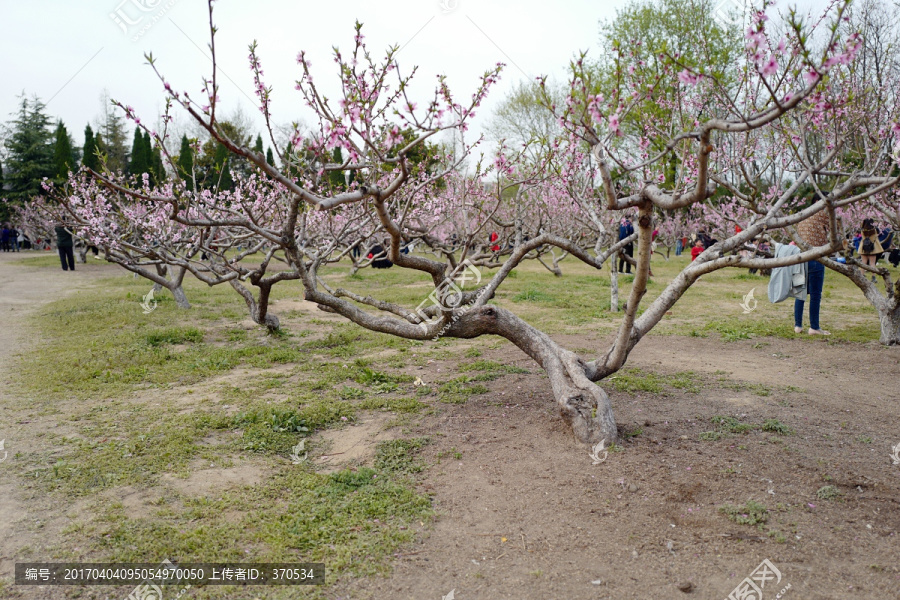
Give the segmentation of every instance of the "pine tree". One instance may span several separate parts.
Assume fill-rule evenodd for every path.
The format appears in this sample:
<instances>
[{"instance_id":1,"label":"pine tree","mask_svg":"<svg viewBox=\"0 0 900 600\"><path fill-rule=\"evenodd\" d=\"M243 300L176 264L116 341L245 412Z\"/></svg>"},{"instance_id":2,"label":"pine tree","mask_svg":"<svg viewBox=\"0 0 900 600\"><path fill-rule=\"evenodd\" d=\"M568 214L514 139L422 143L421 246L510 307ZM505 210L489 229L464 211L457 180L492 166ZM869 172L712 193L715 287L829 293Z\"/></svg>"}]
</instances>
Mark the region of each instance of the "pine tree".
<instances>
[{"instance_id":1,"label":"pine tree","mask_svg":"<svg viewBox=\"0 0 900 600\"><path fill-rule=\"evenodd\" d=\"M109 170L115 172L125 172L129 161L127 142L127 135L125 127L124 117L117 111L121 110L110 102L108 95L105 91L101 98L103 105L103 112L101 117L99 130L103 136L103 152L106 157L106 165Z\"/></svg>"},{"instance_id":2,"label":"pine tree","mask_svg":"<svg viewBox=\"0 0 900 600\"><path fill-rule=\"evenodd\" d=\"M194 165L193 156L193 151L186 135L183 135L177 163L178 169L177 175L185 181L187 188L193 190L194 186L194 180L193 169Z\"/></svg>"},{"instance_id":3,"label":"pine tree","mask_svg":"<svg viewBox=\"0 0 900 600\"><path fill-rule=\"evenodd\" d=\"M98 146L98 139L95 139L92 128L88 124L85 129L85 141L82 150L82 165L98 172L100 168L100 162L97 156Z\"/></svg>"},{"instance_id":4,"label":"pine tree","mask_svg":"<svg viewBox=\"0 0 900 600\"><path fill-rule=\"evenodd\" d=\"M270 146L267 150L266 155L266 160L268 164L274 167L275 165L274 155L271 147Z\"/></svg>"},{"instance_id":5,"label":"pine tree","mask_svg":"<svg viewBox=\"0 0 900 600\"><path fill-rule=\"evenodd\" d=\"M62 121L58 121L55 133L54 154L54 174L57 181L61 182L67 179L69 171L77 171L77 157L74 146L65 126Z\"/></svg>"},{"instance_id":6,"label":"pine tree","mask_svg":"<svg viewBox=\"0 0 900 600\"><path fill-rule=\"evenodd\" d=\"M43 193L42 182L44 178L52 178L55 174L53 134L49 128L51 120L44 112L44 104L36 97L30 100L23 97L17 116L10 124L10 134L4 142L7 154L5 181L8 188L5 193L6 197L15 202L22 202L36 195Z\"/></svg>"},{"instance_id":7,"label":"pine tree","mask_svg":"<svg viewBox=\"0 0 900 600\"><path fill-rule=\"evenodd\" d=\"M262 136L258 134L254 145L253 150L258 153L261 154L263 153L263 142L261 137Z\"/></svg>"}]
</instances>

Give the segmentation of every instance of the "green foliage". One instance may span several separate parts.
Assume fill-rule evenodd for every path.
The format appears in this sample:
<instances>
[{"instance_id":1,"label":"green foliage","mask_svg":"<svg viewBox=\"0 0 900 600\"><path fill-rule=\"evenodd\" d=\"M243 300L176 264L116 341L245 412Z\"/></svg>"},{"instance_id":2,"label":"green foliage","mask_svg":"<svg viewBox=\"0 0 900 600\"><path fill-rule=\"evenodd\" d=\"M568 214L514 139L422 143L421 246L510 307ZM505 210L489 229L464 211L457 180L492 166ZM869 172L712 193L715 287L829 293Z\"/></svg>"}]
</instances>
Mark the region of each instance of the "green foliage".
<instances>
[{"instance_id":1,"label":"green foliage","mask_svg":"<svg viewBox=\"0 0 900 600\"><path fill-rule=\"evenodd\" d=\"M84 132L85 138L84 144L82 150L82 165L95 171L99 171L100 165L98 154L99 149L92 129L90 125L87 125Z\"/></svg>"},{"instance_id":2,"label":"green foliage","mask_svg":"<svg viewBox=\"0 0 900 600\"><path fill-rule=\"evenodd\" d=\"M95 137L95 141L104 159L106 169L113 172L125 172L127 168L129 157L127 134L125 117L122 109L112 103L108 96L105 92L101 98L102 114L100 121L100 129Z\"/></svg>"},{"instance_id":3,"label":"green foliage","mask_svg":"<svg viewBox=\"0 0 900 600\"><path fill-rule=\"evenodd\" d=\"M655 393L659 393L663 391L664 378L656 374L644 372L639 369L624 369L604 380L619 391L627 393L644 392Z\"/></svg>"},{"instance_id":4,"label":"green foliage","mask_svg":"<svg viewBox=\"0 0 900 600\"><path fill-rule=\"evenodd\" d=\"M512 300L515 302L553 302L555 298L551 295L536 289L528 289L513 296Z\"/></svg>"},{"instance_id":5,"label":"green foliage","mask_svg":"<svg viewBox=\"0 0 900 600\"><path fill-rule=\"evenodd\" d=\"M193 151L191 147L190 142L186 135L183 135L181 142L177 163L177 174L185 183L188 189L193 189L194 185L194 177L193 173L194 167L194 162Z\"/></svg>"},{"instance_id":6,"label":"green foliage","mask_svg":"<svg viewBox=\"0 0 900 600\"><path fill-rule=\"evenodd\" d=\"M764 505L753 500L748 500L744 506L733 506L727 504L719 508L720 512L724 513L728 518L738 524L760 526L768 521L768 510Z\"/></svg>"},{"instance_id":7,"label":"green foliage","mask_svg":"<svg viewBox=\"0 0 900 600\"><path fill-rule=\"evenodd\" d=\"M711 418L713 424L719 425L722 430L731 433L746 433L753 430L755 427L750 424L742 423L736 418L728 416L715 416Z\"/></svg>"},{"instance_id":8,"label":"green foliage","mask_svg":"<svg viewBox=\"0 0 900 600\"><path fill-rule=\"evenodd\" d=\"M77 171L78 166L77 162L78 158L71 138L65 126L62 121L58 121L55 133L54 154L53 158L55 181L61 182L66 180L70 171Z\"/></svg>"},{"instance_id":9,"label":"green foliage","mask_svg":"<svg viewBox=\"0 0 900 600\"><path fill-rule=\"evenodd\" d=\"M375 371L367 367L362 367L353 377L354 381L362 385L368 386L369 390L376 394L387 393L396 390L399 382L409 381L411 377L405 376L397 376Z\"/></svg>"},{"instance_id":10,"label":"green foliage","mask_svg":"<svg viewBox=\"0 0 900 600\"><path fill-rule=\"evenodd\" d=\"M790 427L782 423L776 419L768 419L762 424L761 428L763 431L775 433L782 435L791 435L795 432Z\"/></svg>"},{"instance_id":11,"label":"green foliage","mask_svg":"<svg viewBox=\"0 0 900 600\"><path fill-rule=\"evenodd\" d=\"M490 390L484 386L479 384L472 385L474 378L467 376L460 376L445 383L439 387L439 398L441 402L457 404L464 404L470 396L486 393Z\"/></svg>"},{"instance_id":12,"label":"green foliage","mask_svg":"<svg viewBox=\"0 0 900 600\"><path fill-rule=\"evenodd\" d=\"M232 172L249 175L253 172L246 159L231 154L226 147L211 137L202 145L200 155L193 157L193 164L196 175L196 182L199 187L215 190L231 190L235 187ZM222 121L218 123L223 134L240 145L249 146L252 138L244 129L230 121Z\"/></svg>"},{"instance_id":13,"label":"green foliage","mask_svg":"<svg viewBox=\"0 0 900 600\"><path fill-rule=\"evenodd\" d=\"M530 372L526 369L509 365L505 365L491 360L477 360L477 361L459 366L459 371L463 372L472 371L501 375L504 374L526 374Z\"/></svg>"},{"instance_id":14,"label":"green foliage","mask_svg":"<svg viewBox=\"0 0 900 600\"><path fill-rule=\"evenodd\" d=\"M130 160L128 164L128 173L133 176L140 182L142 174L150 174L151 152L149 137L145 138L140 127L135 127L134 136Z\"/></svg>"},{"instance_id":15,"label":"green foliage","mask_svg":"<svg viewBox=\"0 0 900 600\"><path fill-rule=\"evenodd\" d=\"M400 473L416 473L424 469L425 465L416 456L420 449L429 443L429 438L419 438L391 440L381 442L377 445L374 464L377 469L384 471Z\"/></svg>"},{"instance_id":16,"label":"green foliage","mask_svg":"<svg viewBox=\"0 0 900 600\"><path fill-rule=\"evenodd\" d=\"M203 335L196 327L186 327L184 328L176 327L158 330L150 332L145 335L145 339L148 345L156 347L167 344L198 343L203 341Z\"/></svg>"},{"instance_id":17,"label":"green foliage","mask_svg":"<svg viewBox=\"0 0 900 600\"><path fill-rule=\"evenodd\" d=\"M370 398L364 400L357 405L360 409L369 410L388 410L401 413L415 413L420 411L427 406L415 398L389 398L382 396Z\"/></svg>"},{"instance_id":18,"label":"green foliage","mask_svg":"<svg viewBox=\"0 0 900 600\"><path fill-rule=\"evenodd\" d=\"M818 499L828 501L832 501L836 500L840 498L842 494L838 488L832 485L827 485L822 487L817 491L816 495Z\"/></svg>"},{"instance_id":19,"label":"green foliage","mask_svg":"<svg viewBox=\"0 0 900 600\"><path fill-rule=\"evenodd\" d=\"M159 185L164 182L167 178L165 167L163 163L162 154L159 146L153 144L150 157L150 176L152 185ZM149 145L150 143L149 134L145 133L145 143Z\"/></svg>"},{"instance_id":20,"label":"green foliage","mask_svg":"<svg viewBox=\"0 0 900 600\"><path fill-rule=\"evenodd\" d=\"M191 556L200 561L247 560L246 549L253 548L253 559L262 561L327 562L328 583L333 583L341 575L356 577L387 573L391 554L415 536L409 526L429 517L432 511L428 497L417 494L411 486L368 468L350 469L327 475L313 473L300 468L287 468L256 486L245 486L217 494L215 499L176 497L173 503L166 502L159 514L149 518L130 515L118 504L101 515L108 534L100 538L94 550L113 562L135 562L150 554L157 556Z\"/></svg>"},{"instance_id":21,"label":"green foliage","mask_svg":"<svg viewBox=\"0 0 900 600\"><path fill-rule=\"evenodd\" d=\"M29 99L23 96L16 116L9 124L9 133L4 140L4 146L6 151L4 181L7 188L2 195L14 202L24 202L32 197L43 193L41 183L44 178L53 178L56 174L54 155L53 134L50 129L50 118L44 113L45 105L36 97ZM5 206L0 209L6 210Z\"/></svg>"},{"instance_id":22,"label":"green foliage","mask_svg":"<svg viewBox=\"0 0 900 600\"><path fill-rule=\"evenodd\" d=\"M758 320L745 322L733 321L723 321L715 320L706 324L705 329L715 331L721 334L723 342L731 342L746 339L750 339L756 336L766 336L790 338L796 337L793 331L793 327L789 322L770 323Z\"/></svg>"},{"instance_id":23,"label":"green foliage","mask_svg":"<svg viewBox=\"0 0 900 600\"><path fill-rule=\"evenodd\" d=\"M594 67L592 77L596 89L588 90L591 94L602 93L608 98L630 95L631 91L620 72L626 68L621 57L627 56L627 65L636 68L635 76L652 80L668 69L681 70L688 67L699 73L717 77L726 88L738 80L737 66L742 55L742 31L736 26L725 27L715 19L717 6L715 0L700 0L690 3L673 0L652 1L633 1L617 12L615 19L602 23L600 29L601 47L612 50L603 54ZM674 123L675 130L692 128L692 122L677 123L682 115L672 109L677 90L671 87L656 86L651 98L642 101L623 119L622 128L627 129L639 126L638 120L653 114L659 122ZM668 184L673 178L678 163L673 153L667 173ZM661 150L662 139L651 141L656 151Z\"/></svg>"}]
</instances>

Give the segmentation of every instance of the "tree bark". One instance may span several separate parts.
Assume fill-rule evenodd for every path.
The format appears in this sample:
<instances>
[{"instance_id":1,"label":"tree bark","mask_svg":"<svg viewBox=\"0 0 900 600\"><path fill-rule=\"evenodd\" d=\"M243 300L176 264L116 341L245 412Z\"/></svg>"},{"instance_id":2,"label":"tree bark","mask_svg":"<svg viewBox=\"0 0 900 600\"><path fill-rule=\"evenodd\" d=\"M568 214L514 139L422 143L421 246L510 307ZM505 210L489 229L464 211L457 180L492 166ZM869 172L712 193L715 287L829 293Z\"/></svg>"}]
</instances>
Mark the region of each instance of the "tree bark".
<instances>
[{"instance_id":1,"label":"tree bark","mask_svg":"<svg viewBox=\"0 0 900 600\"><path fill-rule=\"evenodd\" d=\"M617 261L614 259L609 261L610 275L610 310L613 312L619 312L619 296L618 273Z\"/></svg>"},{"instance_id":2,"label":"tree bark","mask_svg":"<svg viewBox=\"0 0 900 600\"><path fill-rule=\"evenodd\" d=\"M892 283L890 273L886 268L874 268L882 278L884 282L885 295L880 292L877 284L868 279L869 271L861 269L857 260L851 258L847 265L825 258L818 260L830 269L847 277L861 290L866 298L877 311L880 324L880 343L890 346L900 345L900 280Z\"/></svg>"},{"instance_id":3,"label":"tree bark","mask_svg":"<svg viewBox=\"0 0 900 600\"><path fill-rule=\"evenodd\" d=\"M250 291L236 279L230 279L229 283L244 299L248 307L251 319L257 324L265 326L271 332L277 331L280 327L280 322L277 316L268 312L269 294L272 286L262 285L258 286L260 291L258 301Z\"/></svg>"},{"instance_id":4,"label":"tree bark","mask_svg":"<svg viewBox=\"0 0 900 600\"><path fill-rule=\"evenodd\" d=\"M451 337L472 338L487 334L493 334L506 338L533 359L547 372L553 393L561 415L571 428L578 441L592 445L604 440L608 443L615 443L618 438L617 428L610 400L605 391L587 377L585 363L576 354L561 347L546 334L536 329L507 310L489 305L466 311L449 329L446 334Z\"/></svg>"}]
</instances>

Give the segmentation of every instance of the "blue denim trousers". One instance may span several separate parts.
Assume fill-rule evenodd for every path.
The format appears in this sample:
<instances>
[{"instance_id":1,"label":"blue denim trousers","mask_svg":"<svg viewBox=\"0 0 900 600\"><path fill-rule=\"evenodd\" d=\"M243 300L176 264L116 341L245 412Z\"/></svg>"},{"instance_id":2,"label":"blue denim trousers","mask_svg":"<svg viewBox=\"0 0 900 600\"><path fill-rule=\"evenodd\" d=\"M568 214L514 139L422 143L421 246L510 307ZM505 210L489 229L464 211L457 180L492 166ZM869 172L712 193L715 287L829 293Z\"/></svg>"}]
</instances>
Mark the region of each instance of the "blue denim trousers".
<instances>
[{"instance_id":1,"label":"blue denim trousers","mask_svg":"<svg viewBox=\"0 0 900 600\"><path fill-rule=\"evenodd\" d=\"M808 269L807 274L807 292L810 297L810 307L809 312L810 328L816 330L820 329L819 318L821 299L824 282L825 266L814 260L807 264ZM795 299L794 308L794 318L796 327L802 327L803 313L805 304L804 300Z\"/></svg>"}]
</instances>

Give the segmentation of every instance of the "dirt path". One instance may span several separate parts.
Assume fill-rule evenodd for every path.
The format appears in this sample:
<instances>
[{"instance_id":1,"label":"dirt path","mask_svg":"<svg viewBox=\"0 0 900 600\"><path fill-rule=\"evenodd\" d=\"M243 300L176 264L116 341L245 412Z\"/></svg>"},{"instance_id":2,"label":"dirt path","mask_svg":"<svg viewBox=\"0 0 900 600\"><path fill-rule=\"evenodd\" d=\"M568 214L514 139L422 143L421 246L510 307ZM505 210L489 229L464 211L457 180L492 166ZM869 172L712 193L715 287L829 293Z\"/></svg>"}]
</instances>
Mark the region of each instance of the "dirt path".
<instances>
[{"instance_id":1,"label":"dirt path","mask_svg":"<svg viewBox=\"0 0 900 600\"><path fill-rule=\"evenodd\" d=\"M14 369L16 355L37 343L27 326L28 317L45 304L70 294L90 288L98 277L111 275L117 272L108 264L96 262L76 266L76 271L65 272L59 267L36 267L21 263L22 259L51 254L35 252L4 253L0 254L0 327L3 342L0 346L0 436L4 443L6 459L0 462L0 576L12 576L17 551L26 546L36 550L53 541L46 535L49 530L64 526L65 519L60 508L46 498L36 497L20 487L8 473L12 470L16 453L29 451L39 444L33 437L34 432L40 431L42 419L51 427L56 425L53 419L23 412L17 393L18 386Z\"/></svg>"},{"instance_id":2,"label":"dirt path","mask_svg":"<svg viewBox=\"0 0 900 600\"><path fill-rule=\"evenodd\" d=\"M900 394L900 352L875 345L834 345L777 339L724 343L715 338L650 337L641 342L628 366L665 375L692 370L699 389L692 392L666 386L664 393L611 393L621 429L636 436L623 442L624 452L610 454L606 462L595 466L554 411L546 379L542 374L508 376L496 382L489 393L433 419L418 432L434 439L433 456L445 456L429 470L422 488L433 495L439 518L429 538L401 557L389 579L348 582L339 598L441 599L453 590L455 600L534 599L725 598L767 558L781 573L764 591L764 598L773 597L789 583L786 598L896 598L900 567L900 467L891 464L891 446L900 441L900 422L896 417ZM743 423L758 425L774 418L794 431L784 436L757 429L704 442L700 434L718 429L710 420L715 415L731 416ZM768 507L767 522L755 526L732 523L720 509L727 504L742 506L750 499ZM535 369L515 348L485 351L484 358ZM592 347L590 335L561 340L569 347ZM840 496L828 499L824 486L832 485ZM445 458L455 450L461 459Z\"/></svg>"}]
</instances>

